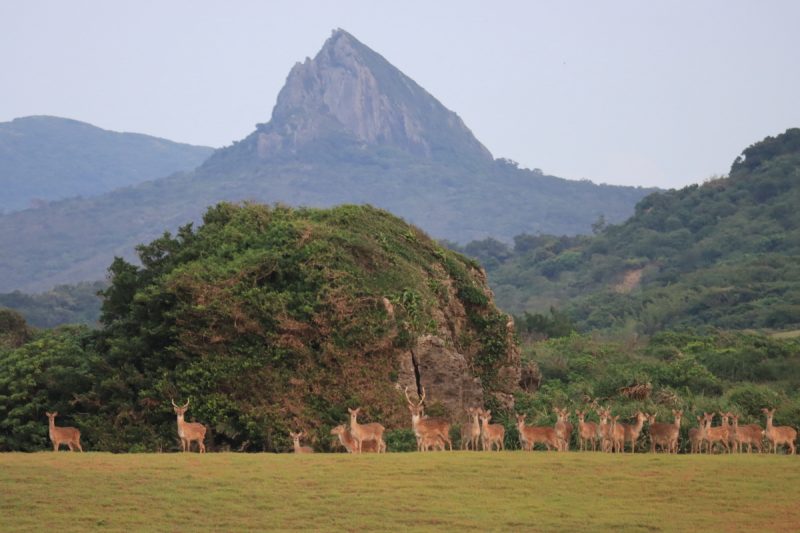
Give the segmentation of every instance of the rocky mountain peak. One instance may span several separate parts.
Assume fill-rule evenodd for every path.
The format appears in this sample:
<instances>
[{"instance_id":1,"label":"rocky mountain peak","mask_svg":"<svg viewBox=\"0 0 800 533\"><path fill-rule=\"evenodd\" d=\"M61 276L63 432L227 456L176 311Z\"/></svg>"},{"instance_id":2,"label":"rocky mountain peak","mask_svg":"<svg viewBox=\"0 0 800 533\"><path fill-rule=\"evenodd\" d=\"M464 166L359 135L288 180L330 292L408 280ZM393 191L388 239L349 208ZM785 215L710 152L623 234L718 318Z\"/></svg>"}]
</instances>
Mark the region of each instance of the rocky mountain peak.
<instances>
[{"instance_id":1,"label":"rocky mountain peak","mask_svg":"<svg viewBox=\"0 0 800 533\"><path fill-rule=\"evenodd\" d=\"M263 160L275 155L296 154L306 148L319 149L320 145L363 148L386 145L419 156L438 159L458 158L491 160L491 154L472 134L459 117L385 59L345 31L339 29L334 31L315 57L296 64L290 72L285 85L279 94L270 122L260 126L254 137L257 153Z\"/></svg>"}]
</instances>

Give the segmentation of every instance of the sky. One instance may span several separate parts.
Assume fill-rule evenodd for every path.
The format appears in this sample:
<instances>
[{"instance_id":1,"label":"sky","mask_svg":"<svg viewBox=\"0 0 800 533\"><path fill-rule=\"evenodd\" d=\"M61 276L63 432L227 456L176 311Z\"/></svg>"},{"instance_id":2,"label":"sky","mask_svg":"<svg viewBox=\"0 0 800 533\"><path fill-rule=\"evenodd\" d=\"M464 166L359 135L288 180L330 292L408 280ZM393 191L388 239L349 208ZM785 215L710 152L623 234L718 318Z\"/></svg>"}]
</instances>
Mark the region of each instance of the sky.
<instances>
[{"instance_id":1,"label":"sky","mask_svg":"<svg viewBox=\"0 0 800 533\"><path fill-rule=\"evenodd\" d=\"M278 93L293 64L317 53L334 28L343 28L395 65L457 114L496 157L504 157L557 176L613 184L680 187L727 173L733 160L746 146L800 124L800 43L797 32L800 2L792 0L578 1L332 1L173 1L0 0L0 122L27 115L53 115L81 120L106 129L144 133L182 142L220 147L246 137L257 123L268 122Z\"/></svg>"}]
</instances>

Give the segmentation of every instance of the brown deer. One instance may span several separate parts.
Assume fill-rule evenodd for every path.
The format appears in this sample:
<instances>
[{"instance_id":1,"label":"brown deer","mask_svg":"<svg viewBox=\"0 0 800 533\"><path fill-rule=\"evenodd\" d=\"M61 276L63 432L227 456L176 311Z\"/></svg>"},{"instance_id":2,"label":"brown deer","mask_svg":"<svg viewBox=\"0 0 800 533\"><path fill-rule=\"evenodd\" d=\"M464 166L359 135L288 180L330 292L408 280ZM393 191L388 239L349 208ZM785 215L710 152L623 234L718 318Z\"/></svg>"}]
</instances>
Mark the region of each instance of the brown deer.
<instances>
[{"instance_id":1,"label":"brown deer","mask_svg":"<svg viewBox=\"0 0 800 533\"><path fill-rule=\"evenodd\" d=\"M477 450L481 432L478 411L476 408L468 408L466 411L470 420L461 427L461 450L467 450L472 449L473 451Z\"/></svg>"},{"instance_id":2,"label":"brown deer","mask_svg":"<svg viewBox=\"0 0 800 533\"><path fill-rule=\"evenodd\" d=\"M314 451L311 447L307 446L303 446L299 443L301 438L305 437L305 432L296 433L292 432L288 432L293 441L293 449L295 454L303 454L314 453Z\"/></svg>"},{"instance_id":3,"label":"brown deer","mask_svg":"<svg viewBox=\"0 0 800 533\"><path fill-rule=\"evenodd\" d=\"M789 426L773 426L773 420L775 409L762 408L762 412L766 414L767 423L766 425L765 434L772 448L773 452L777 454L778 445L785 444L792 455L796 453L795 441L797 437L797 431L793 428Z\"/></svg>"},{"instance_id":4,"label":"brown deer","mask_svg":"<svg viewBox=\"0 0 800 533\"><path fill-rule=\"evenodd\" d=\"M597 435L600 442L600 449L604 452L609 452L613 451L613 429L610 420L610 411L608 408L604 409L600 408L596 410L600 420L597 427Z\"/></svg>"},{"instance_id":5,"label":"brown deer","mask_svg":"<svg viewBox=\"0 0 800 533\"><path fill-rule=\"evenodd\" d=\"M189 423L185 422L184 417L189 405L189 399L184 406L179 406L171 399L172 404L177 417L178 434L181 440L182 451L186 452L191 450L191 442L198 441L199 453L206 453L204 442L207 428L202 424L198 423Z\"/></svg>"},{"instance_id":6,"label":"brown deer","mask_svg":"<svg viewBox=\"0 0 800 533\"><path fill-rule=\"evenodd\" d=\"M576 415L578 418L578 423L580 450L583 451L589 446L586 445L587 441L591 442L592 451L596 451L597 429L597 424L593 422L585 422L586 411L576 411Z\"/></svg>"},{"instance_id":7,"label":"brown deer","mask_svg":"<svg viewBox=\"0 0 800 533\"><path fill-rule=\"evenodd\" d=\"M733 421L732 432L736 448L739 453L743 453L745 444L747 445L748 453L752 453L752 448L754 445L760 454L763 450L762 443L764 431L760 426L753 424L743 426L739 426L739 415L733 415L732 418Z\"/></svg>"},{"instance_id":8,"label":"brown deer","mask_svg":"<svg viewBox=\"0 0 800 533\"><path fill-rule=\"evenodd\" d=\"M350 416L350 432L355 442L354 453L361 453L362 449L362 442L369 440L376 440L379 453L385 452L386 446L383 438L383 434L385 430L384 426L378 423L358 424L357 417L361 409L360 407L355 409L348 408Z\"/></svg>"},{"instance_id":9,"label":"brown deer","mask_svg":"<svg viewBox=\"0 0 800 533\"><path fill-rule=\"evenodd\" d=\"M696 418L698 422L698 427L689 429L688 434L690 445L690 453L702 453L703 444L706 440L707 427L705 419L702 415L697 415Z\"/></svg>"},{"instance_id":10,"label":"brown deer","mask_svg":"<svg viewBox=\"0 0 800 533\"><path fill-rule=\"evenodd\" d=\"M620 415L610 417L611 425L610 436L611 434L612 451L616 453L621 453L624 451L625 435L625 425L620 423L619 420Z\"/></svg>"},{"instance_id":11,"label":"brown deer","mask_svg":"<svg viewBox=\"0 0 800 533\"><path fill-rule=\"evenodd\" d=\"M558 449L559 441L555 428L548 426L541 427L539 426L534 427L525 425L526 414L517 414L516 418L521 447L527 451L532 451L534 444L539 443L545 445L549 452L553 448Z\"/></svg>"},{"instance_id":12,"label":"brown deer","mask_svg":"<svg viewBox=\"0 0 800 533\"><path fill-rule=\"evenodd\" d=\"M560 440L560 446L559 451L568 451L572 432L573 428L572 424L568 421L568 417L569 413L567 409L553 408L557 416L557 421L555 425L556 432Z\"/></svg>"},{"instance_id":13,"label":"brown deer","mask_svg":"<svg viewBox=\"0 0 800 533\"><path fill-rule=\"evenodd\" d=\"M636 423L632 424L620 424L624 430L623 444L622 451L625 452L625 444L630 441L631 444L631 452L635 453L636 444L641 434L645 422L647 418L646 414L640 411L636 411Z\"/></svg>"},{"instance_id":14,"label":"brown deer","mask_svg":"<svg viewBox=\"0 0 800 533\"><path fill-rule=\"evenodd\" d=\"M355 440L346 425L342 424L333 428L330 433L337 436L338 436L340 444L345 448L348 453L355 453ZM361 452L377 452L377 442L373 440L366 440L361 443Z\"/></svg>"},{"instance_id":15,"label":"brown deer","mask_svg":"<svg viewBox=\"0 0 800 533\"><path fill-rule=\"evenodd\" d=\"M404 390L412 420L412 427L417 439L417 443L418 451L423 451L422 441L425 440L432 443L432 437L436 436L449 445L450 450L452 450L452 442L450 438L450 422L443 418L429 418L424 416L424 403L426 395L424 387L422 389L422 394L418 403L413 402L408 393L408 386Z\"/></svg>"},{"instance_id":16,"label":"brown deer","mask_svg":"<svg viewBox=\"0 0 800 533\"><path fill-rule=\"evenodd\" d=\"M722 420L722 424L715 427L711 425L714 417L714 413L703 413L706 419L707 427L706 438L708 442L708 453L712 453L715 444L720 443L725 450L726 453L730 453L730 448L729 444L730 440L730 429L728 425L728 418L727 414L720 413Z\"/></svg>"},{"instance_id":17,"label":"brown deer","mask_svg":"<svg viewBox=\"0 0 800 533\"><path fill-rule=\"evenodd\" d=\"M679 411L673 410L674 422L670 424L666 423L657 423L655 420L656 415L652 414L648 415L649 428L651 443L651 453L655 453L657 444L661 446L662 450L666 450L669 453L677 453L678 449L678 440L681 420L683 412Z\"/></svg>"},{"instance_id":18,"label":"brown deer","mask_svg":"<svg viewBox=\"0 0 800 533\"><path fill-rule=\"evenodd\" d=\"M504 450L504 444L505 428L500 424L489 424L491 417L491 410L481 410L479 416L481 423L481 427L482 433L481 437L483 451L487 450L492 451L496 445L498 451Z\"/></svg>"},{"instance_id":19,"label":"brown deer","mask_svg":"<svg viewBox=\"0 0 800 533\"><path fill-rule=\"evenodd\" d=\"M75 446L81 452L83 451L80 442L80 432L77 428L71 427L57 427L55 424L55 418L60 413L56 412L46 412L49 422L49 437L53 444L54 451L58 451L61 444L67 444L70 451L74 451Z\"/></svg>"}]
</instances>

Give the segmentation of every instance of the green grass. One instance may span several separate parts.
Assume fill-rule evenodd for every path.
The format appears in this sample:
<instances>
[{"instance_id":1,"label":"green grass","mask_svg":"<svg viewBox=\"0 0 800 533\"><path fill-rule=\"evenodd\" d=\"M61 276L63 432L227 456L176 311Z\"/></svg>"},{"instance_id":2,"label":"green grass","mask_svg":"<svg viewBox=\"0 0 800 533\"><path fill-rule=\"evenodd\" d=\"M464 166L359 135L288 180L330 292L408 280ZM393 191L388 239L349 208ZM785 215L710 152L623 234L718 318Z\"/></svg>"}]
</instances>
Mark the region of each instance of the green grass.
<instances>
[{"instance_id":1,"label":"green grass","mask_svg":"<svg viewBox=\"0 0 800 533\"><path fill-rule=\"evenodd\" d=\"M262 454L144 454L63 453L0 454L0 513L3 530L69 531L96 528L104 530L196 531L287 530L391 531L428 530L627 530L797 530L800 520L800 463L795 456L675 456L643 454L620 456L595 453L478 453L470 452L370 455L320 454L309 456Z\"/></svg>"}]
</instances>

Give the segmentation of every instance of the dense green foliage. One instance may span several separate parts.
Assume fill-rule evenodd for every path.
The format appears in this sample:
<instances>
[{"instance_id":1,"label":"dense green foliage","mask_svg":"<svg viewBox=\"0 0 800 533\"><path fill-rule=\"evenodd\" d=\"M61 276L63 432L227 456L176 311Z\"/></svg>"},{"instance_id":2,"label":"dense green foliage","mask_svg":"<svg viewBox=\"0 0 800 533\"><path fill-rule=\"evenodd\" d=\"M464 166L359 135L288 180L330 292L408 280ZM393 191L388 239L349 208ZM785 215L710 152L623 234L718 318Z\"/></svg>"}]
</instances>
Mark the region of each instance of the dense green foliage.
<instances>
[{"instance_id":1,"label":"dense green foliage","mask_svg":"<svg viewBox=\"0 0 800 533\"><path fill-rule=\"evenodd\" d=\"M406 428L409 422L402 395L396 388L400 352L408 349L417 336L449 326L435 321L443 308L461 302L469 324L454 346L463 354L476 354L472 370L489 392L508 348L507 318L493 307L476 263L445 249L413 227L383 211L369 207L345 206L330 210L221 204L207 210L202 227L183 226L175 236L168 234L138 249L141 268L118 258L110 267L110 286L104 292L100 330L60 329L43 332L22 347L0 351L0 419L5 420L8 436L0 448L34 449L42 446L47 426L40 421L47 406L57 409L82 430L89 449L117 450L155 450L175 447L175 419L168 399L191 400L190 416L210 425L214 446L250 450L286 450L289 429L305 428L324 449L330 444L329 429L347 420L347 407L364 406L364 420L378 419L391 429ZM408 440L408 432L390 435L398 444Z\"/></svg>"},{"instance_id":2,"label":"dense green foliage","mask_svg":"<svg viewBox=\"0 0 800 533\"><path fill-rule=\"evenodd\" d=\"M0 183L4 189L0 199L0 213L35 207L47 202L75 196L94 196L122 187L165 176L178 171L190 170L201 164L213 152L211 148L181 144L141 134L110 132L79 121L47 116L33 116L0 123Z\"/></svg>"},{"instance_id":3,"label":"dense green foliage","mask_svg":"<svg viewBox=\"0 0 800 533\"><path fill-rule=\"evenodd\" d=\"M26 322L35 327L44 328L50 328L67 324L81 324L91 326L97 325L100 314L101 300L98 293L108 285L104 282L85 282L74 285L60 285L47 292L35 294L28 294L17 291L0 295L0 305L15 310L25 317Z\"/></svg>"},{"instance_id":4,"label":"dense green foliage","mask_svg":"<svg viewBox=\"0 0 800 533\"><path fill-rule=\"evenodd\" d=\"M552 306L566 310L581 330L619 328L650 334L666 328L708 326L730 329L791 329L800 327L800 206L800 129L795 129L752 146L733 165L730 176L674 191L652 194L637 204L635 216L621 225L596 226L598 233L591 237L557 237L545 235L518 235L512 248L491 239L468 244L463 251L485 263L500 307L513 312L543 312Z\"/></svg>"}]
</instances>

